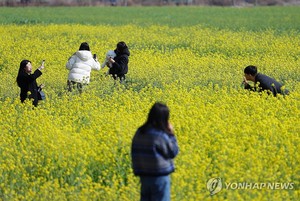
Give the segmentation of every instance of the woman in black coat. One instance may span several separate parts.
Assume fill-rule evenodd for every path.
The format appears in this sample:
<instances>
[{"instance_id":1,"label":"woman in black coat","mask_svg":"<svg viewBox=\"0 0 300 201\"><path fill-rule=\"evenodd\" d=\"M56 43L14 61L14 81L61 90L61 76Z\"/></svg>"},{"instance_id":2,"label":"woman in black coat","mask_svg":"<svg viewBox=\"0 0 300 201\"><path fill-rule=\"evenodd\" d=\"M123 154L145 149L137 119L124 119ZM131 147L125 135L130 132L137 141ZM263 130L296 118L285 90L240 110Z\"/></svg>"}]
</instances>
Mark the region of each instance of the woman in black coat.
<instances>
[{"instance_id":1,"label":"woman in black coat","mask_svg":"<svg viewBox=\"0 0 300 201\"><path fill-rule=\"evenodd\" d=\"M25 98L32 98L33 100L33 105L37 107L39 98L38 91L44 86L42 85L38 86L36 80L38 77L42 75L42 74L41 70L45 69L43 63L39 68L35 70L33 74L32 73L32 65L30 61L28 60L24 60L22 61L21 61L19 70L17 78L17 83L20 88L21 92L20 93L20 99L22 103L27 99ZM30 92L30 95L28 95L28 92Z\"/></svg>"},{"instance_id":2,"label":"woman in black coat","mask_svg":"<svg viewBox=\"0 0 300 201\"><path fill-rule=\"evenodd\" d=\"M111 74L115 80L119 77L120 81L124 81L125 79L125 73L126 75L128 71L128 67L130 52L125 42L121 41L120 43L119 41L115 50L116 56L113 60L113 58L109 58L109 62L113 65L112 66L109 71L109 74Z\"/></svg>"}]
</instances>

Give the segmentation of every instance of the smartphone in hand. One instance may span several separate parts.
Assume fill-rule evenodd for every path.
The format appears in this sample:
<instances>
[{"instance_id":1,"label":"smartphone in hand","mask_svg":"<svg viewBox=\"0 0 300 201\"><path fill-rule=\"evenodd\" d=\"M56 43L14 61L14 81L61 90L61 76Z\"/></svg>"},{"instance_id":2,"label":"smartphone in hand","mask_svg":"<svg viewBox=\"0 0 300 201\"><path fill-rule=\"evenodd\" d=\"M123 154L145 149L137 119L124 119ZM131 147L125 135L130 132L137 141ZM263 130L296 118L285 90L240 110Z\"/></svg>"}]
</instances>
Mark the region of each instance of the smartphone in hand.
<instances>
[{"instance_id":1,"label":"smartphone in hand","mask_svg":"<svg viewBox=\"0 0 300 201\"><path fill-rule=\"evenodd\" d=\"M93 58L96 59L97 57L97 55L95 54L93 54Z\"/></svg>"}]
</instances>

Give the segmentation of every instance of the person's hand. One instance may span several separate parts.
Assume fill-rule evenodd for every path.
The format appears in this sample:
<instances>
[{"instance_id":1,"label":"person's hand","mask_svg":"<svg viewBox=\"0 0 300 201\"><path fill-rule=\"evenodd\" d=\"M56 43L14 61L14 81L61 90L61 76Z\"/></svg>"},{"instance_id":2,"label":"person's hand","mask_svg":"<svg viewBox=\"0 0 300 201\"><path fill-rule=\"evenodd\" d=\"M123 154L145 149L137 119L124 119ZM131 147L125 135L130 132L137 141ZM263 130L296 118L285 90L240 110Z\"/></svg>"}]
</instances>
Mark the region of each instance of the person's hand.
<instances>
[{"instance_id":1,"label":"person's hand","mask_svg":"<svg viewBox=\"0 0 300 201\"><path fill-rule=\"evenodd\" d=\"M243 85L247 85L248 83L247 79L244 77L243 78L243 82L242 83Z\"/></svg>"},{"instance_id":2,"label":"person's hand","mask_svg":"<svg viewBox=\"0 0 300 201\"><path fill-rule=\"evenodd\" d=\"M40 89L41 87L41 89L45 87L45 84L41 84L39 87Z\"/></svg>"},{"instance_id":3,"label":"person's hand","mask_svg":"<svg viewBox=\"0 0 300 201\"><path fill-rule=\"evenodd\" d=\"M44 69L44 65L42 65L38 68L40 71Z\"/></svg>"},{"instance_id":4,"label":"person's hand","mask_svg":"<svg viewBox=\"0 0 300 201\"><path fill-rule=\"evenodd\" d=\"M172 124L170 123L168 123L168 129L171 134L174 134L174 128Z\"/></svg>"},{"instance_id":5,"label":"person's hand","mask_svg":"<svg viewBox=\"0 0 300 201\"><path fill-rule=\"evenodd\" d=\"M113 58L109 57L108 60L110 63L115 63L115 60Z\"/></svg>"}]
</instances>

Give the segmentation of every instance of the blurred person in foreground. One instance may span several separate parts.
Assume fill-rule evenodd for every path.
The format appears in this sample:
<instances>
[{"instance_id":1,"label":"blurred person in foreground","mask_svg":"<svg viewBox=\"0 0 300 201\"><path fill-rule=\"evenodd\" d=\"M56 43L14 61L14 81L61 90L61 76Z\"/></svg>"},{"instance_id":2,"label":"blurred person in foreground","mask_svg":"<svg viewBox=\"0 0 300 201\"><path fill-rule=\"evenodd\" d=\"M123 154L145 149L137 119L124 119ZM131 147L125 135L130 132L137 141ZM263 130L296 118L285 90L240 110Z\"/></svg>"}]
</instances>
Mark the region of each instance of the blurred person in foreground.
<instances>
[{"instance_id":1,"label":"blurred person in foreground","mask_svg":"<svg viewBox=\"0 0 300 201\"><path fill-rule=\"evenodd\" d=\"M140 177L141 186L140 195L140 200L143 201L149 200L162 201L170 201L170 188L171 182L170 175L175 169L173 162L173 160L178 154L179 150L176 138L174 134L173 127L169 122L169 108L164 104L157 102L152 107L149 112L147 121L142 126L138 128L132 140L131 151L132 166L134 174Z\"/></svg>"},{"instance_id":2,"label":"blurred person in foreground","mask_svg":"<svg viewBox=\"0 0 300 201\"><path fill-rule=\"evenodd\" d=\"M108 60L111 65L110 70L109 68L109 73L115 80L119 78L121 83L122 82L125 81L125 76L128 72L128 67L130 52L125 42L121 41L122 42L118 42L115 50L113 51L116 53L116 57L114 58L109 58Z\"/></svg>"},{"instance_id":3,"label":"blurred person in foreground","mask_svg":"<svg viewBox=\"0 0 300 201\"><path fill-rule=\"evenodd\" d=\"M90 75L92 70L100 70L100 64L97 59L97 57L94 58L90 50L90 46L87 42L83 42L80 46L78 51L77 51L69 58L67 64L66 62L66 67L69 71L67 85L70 92L76 87L81 94L82 91L84 86L89 84L90 80Z\"/></svg>"},{"instance_id":4,"label":"blurred person in foreground","mask_svg":"<svg viewBox=\"0 0 300 201\"><path fill-rule=\"evenodd\" d=\"M242 83L243 84L245 89L249 89L249 90L261 92L266 90L268 94L272 94L275 96L278 94L286 95L289 94L289 91L285 89L283 89L283 85L279 82L272 78L266 75L259 73L258 72L257 67L252 65L248 65L244 70L244 79ZM250 81L254 82L254 86L252 86L247 82Z\"/></svg>"},{"instance_id":5,"label":"blurred person in foreground","mask_svg":"<svg viewBox=\"0 0 300 201\"><path fill-rule=\"evenodd\" d=\"M20 94L20 99L22 103L28 98L33 100L33 105L36 106L38 105L38 101L42 99L39 96L39 92L44 86L42 83L39 87L37 84L36 79L42 75L42 72L41 72L44 68L44 62L42 62L41 66L32 73L32 65L31 61L27 60L22 60L21 62L16 80L18 85L19 86L21 91ZM29 95L28 91L29 92L31 93Z\"/></svg>"}]
</instances>

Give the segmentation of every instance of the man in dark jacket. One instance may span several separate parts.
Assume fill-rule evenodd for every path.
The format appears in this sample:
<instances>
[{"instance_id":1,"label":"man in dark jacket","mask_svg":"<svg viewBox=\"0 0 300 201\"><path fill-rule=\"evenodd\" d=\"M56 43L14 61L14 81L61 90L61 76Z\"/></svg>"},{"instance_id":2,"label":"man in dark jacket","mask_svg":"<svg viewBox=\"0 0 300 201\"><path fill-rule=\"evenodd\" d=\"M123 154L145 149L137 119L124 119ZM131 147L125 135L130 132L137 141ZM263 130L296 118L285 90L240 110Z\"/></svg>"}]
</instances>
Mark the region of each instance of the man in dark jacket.
<instances>
[{"instance_id":1,"label":"man in dark jacket","mask_svg":"<svg viewBox=\"0 0 300 201\"><path fill-rule=\"evenodd\" d=\"M115 50L116 56L113 60L113 58L109 58L109 62L113 65L112 66L109 71L109 74L111 74L115 80L116 79L119 78L121 82L125 80L125 73L126 75L128 71L128 67L130 52L125 42L121 41L120 43L119 41Z\"/></svg>"},{"instance_id":2,"label":"man in dark jacket","mask_svg":"<svg viewBox=\"0 0 300 201\"><path fill-rule=\"evenodd\" d=\"M278 94L288 94L289 92L288 90L284 90L282 87L283 85L274 79L268 76L257 72L257 67L252 65L248 65L244 70L244 75L245 73L243 84L245 89L250 89L248 90L256 91L260 92L266 90L270 95L271 93L275 96ZM254 86L252 86L247 82L250 81L254 82ZM258 87L257 85L258 82Z\"/></svg>"},{"instance_id":3,"label":"man in dark jacket","mask_svg":"<svg viewBox=\"0 0 300 201\"><path fill-rule=\"evenodd\" d=\"M32 98L33 100L33 105L36 106L38 105L39 95L38 91L41 90L42 86L38 87L36 80L38 77L42 75L41 71L44 67L43 63L39 68L35 70L33 74L31 74L32 70L32 66L30 61L28 60L24 60L22 61L21 61L19 70L17 78L17 83L21 90L20 95L20 99L22 103L24 102L26 98ZM27 92L30 92L30 95L28 96Z\"/></svg>"}]
</instances>

